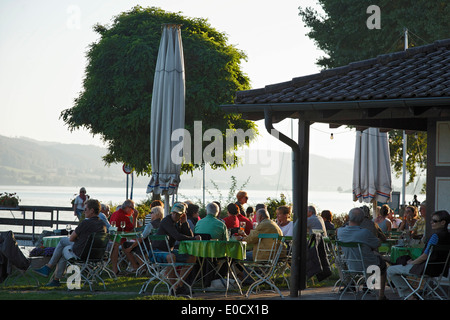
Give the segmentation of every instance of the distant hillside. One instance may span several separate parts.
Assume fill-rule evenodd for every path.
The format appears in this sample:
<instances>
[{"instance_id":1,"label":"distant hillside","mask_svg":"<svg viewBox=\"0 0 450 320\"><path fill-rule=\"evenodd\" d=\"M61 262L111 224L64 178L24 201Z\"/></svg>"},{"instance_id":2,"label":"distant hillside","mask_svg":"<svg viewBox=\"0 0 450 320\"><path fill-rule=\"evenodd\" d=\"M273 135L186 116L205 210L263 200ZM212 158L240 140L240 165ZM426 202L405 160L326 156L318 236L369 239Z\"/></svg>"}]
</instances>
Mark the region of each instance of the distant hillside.
<instances>
[{"instance_id":1,"label":"distant hillside","mask_svg":"<svg viewBox=\"0 0 450 320\"><path fill-rule=\"evenodd\" d=\"M106 153L106 149L95 146L42 142L26 138L11 138L0 136L0 185L36 185L59 186L77 186L86 185L100 187L122 187L126 178L121 168L122 164L107 166L103 163L102 158ZM248 163L231 170L216 170L206 169L206 180L209 186L211 180L221 187L228 187L232 176L238 178L238 187L248 179L247 189L264 190L273 189L282 191L291 189L292 181L292 165L291 154L287 152L268 152L253 150L251 155L248 149L243 160ZM345 191L351 189L352 173L352 160L328 159L314 155L310 155L310 190L334 191L339 188ZM198 171L194 175L182 174L182 188L200 188L202 184L203 173ZM135 177L135 187L145 187L150 177Z\"/></svg>"},{"instance_id":2,"label":"distant hillside","mask_svg":"<svg viewBox=\"0 0 450 320\"><path fill-rule=\"evenodd\" d=\"M7 185L43 185L60 186L83 185L89 181L90 185L103 186L111 186L123 181L123 175L121 178L117 173L122 172L119 165L108 167L102 162L102 156L106 154L106 150L100 147L83 145L42 142L23 138L11 138L0 136L0 184Z\"/></svg>"}]
</instances>

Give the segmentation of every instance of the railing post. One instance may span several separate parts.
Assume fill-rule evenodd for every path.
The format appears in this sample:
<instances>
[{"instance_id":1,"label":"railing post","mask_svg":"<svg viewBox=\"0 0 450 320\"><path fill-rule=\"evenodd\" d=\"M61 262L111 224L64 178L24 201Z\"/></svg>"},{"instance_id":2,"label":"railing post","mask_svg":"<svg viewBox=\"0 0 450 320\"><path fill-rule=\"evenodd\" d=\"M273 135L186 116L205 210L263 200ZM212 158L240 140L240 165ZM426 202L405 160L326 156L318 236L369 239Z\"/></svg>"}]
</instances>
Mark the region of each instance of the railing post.
<instances>
[{"instance_id":1,"label":"railing post","mask_svg":"<svg viewBox=\"0 0 450 320\"><path fill-rule=\"evenodd\" d=\"M35 208L33 208L32 221L32 241L34 244L35 238Z\"/></svg>"}]
</instances>

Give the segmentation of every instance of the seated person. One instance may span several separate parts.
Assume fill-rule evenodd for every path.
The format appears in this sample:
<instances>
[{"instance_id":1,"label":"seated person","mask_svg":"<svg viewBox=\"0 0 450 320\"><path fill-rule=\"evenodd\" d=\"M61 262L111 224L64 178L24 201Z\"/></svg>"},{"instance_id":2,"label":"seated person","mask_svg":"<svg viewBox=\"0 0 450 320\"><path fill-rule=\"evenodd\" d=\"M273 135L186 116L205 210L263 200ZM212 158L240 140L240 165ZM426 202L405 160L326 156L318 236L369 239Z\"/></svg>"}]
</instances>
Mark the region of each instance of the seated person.
<instances>
[{"instance_id":1,"label":"seated person","mask_svg":"<svg viewBox=\"0 0 450 320\"><path fill-rule=\"evenodd\" d=\"M139 212L135 209L133 200L127 199L129 200L125 200L120 209L119 209L112 214L110 221L110 224L115 223L118 231L113 247L111 254L112 271L116 274L118 273L118 261L119 249L120 245L124 243L126 239L120 237L120 231L128 232L132 231L136 225L136 218ZM133 261L132 253L124 251L125 254L128 260L131 262ZM138 267L138 265L132 263L132 267L131 272L135 271ZM125 228L120 227L122 221L126 222L125 223Z\"/></svg>"},{"instance_id":2,"label":"seated person","mask_svg":"<svg viewBox=\"0 0 450 320\"><path fill-rule=\"evenodd\" d=\"M239 209L237 205L233 203L230 203L227 207L227 212L228 216L223 219L228 230L229 229L236 229L236 233L238 228L239 230L239 220L237 216L239 213Z\"/></svg>"},{"instance_id":3,"label":"seated person","mask_svg":"<svg viewBox=\"0 0 450 320\"><path fill-rule=\"evenodd\" d=\"M239 224L243 222L245 223L245 229L244 229L246 234L249 235L251 230L253 229L253 222L245 216L245 212L243 213L240 212L237 216L238 220L239 220Z\"/></svg>"},{"instance_id":4,"label":"seated person","mask_svg":"<svg viewBox=\"0 0 450 320\"><path fill-rule=\"evenodd\" d=\"M367 229L373 234L382 242L386 242L387 238L386 236L378 225L373 221L372 216L370 212L370 209L366 206L362 206L360 209L362 210L364 214L364 218L360 225L361 228L363 228Z\"/></svg>"},{"instance_id":5,"label":"seated person","mask_svg":"<svg viewBox=\"0 0 450 320\"><path fill-rule=\"evenodd\" d=\"M146 224L143 232L147 234L146 236L150 235L152 231L153 230L158 229L161 222L164 217L164 208L161 206L156 206L151 208L149 216L150 216L150 220Z\"/></svg>"},{"instance_id":6,"label":"seated person","mask_svg":"<svg viewBox=\"0 0 450 320\"><path fill-rule=\"evenodd\" d=\"M156 240L152 241L152 246L156 256L154 259L163 262L181 262L194 263L196 258L187 254L179 254L177 250L173 248L176 241L191 240L201 240L201 236L194 236L192 230L191 230L187 221L186 208L185 204L179 202L174 204L171 210L171 214L163 218L157 231L157 235L168 235L168 242L171 252L167 252L167 247L165 241ZM179 282L174 288L177 295L185 293L187 289ZM189 275L188 268L183 268L179 271L181 279L185 279ZM175 277L173 269L171 268L167 278L171 279L173 285L175 282ZM160 260L162 256L164 260Z\"/></svg>"},{"instance_id":7,"label":"seated person","mask_svg":"<svg viewBox=\"0 0 450 320\"><path fill-rule=\"evenodd\" d=\"M390 208L387 204L384 204L381 208L379 214L375 220L374 221L380 228L383 232L384 233L386 234L390 232L392 228L392 223L388 218L389 213L391 209Z\"/></svg>"},{"instance_id":8,"label":"seated person","mask_svg":"<svg viewBox=\"0 0 450 320\"><path fill-rule=\"evenodd\" d=\"M411 205L406 207L404 215L404 220L400 225L398 229L398 231L411 231L413 228L416 222L420 219L418 213L417 207Z\"/></svg>"},{"instance_id":9,"label":"seated person","mask_svg":"<svg viewBox=\"0 0 450 320\"><path fill-rule=\"evenodd\" d=\"M248 245L253 245L253 251L247 252L247 256L246 260L252 260L256 255L259 240L258 235L261 234L278 234L279 236L283 236L282 232L278 225L270 219L270 216L266 209L259 209L256 213L256 221L258 224L256 228L251 231L249 235L244 234L238 235L238 240L246 241ZM260 244L260 248L266 249L270 249L273 244L273 239L262 239ZM268 258L268 252L264 252L261 256L261 254L258 255L258 260L264 260ZM281 255L284 256L285 252Z\"/></svg>"},{"instance_id":10,"label":"seated person","mask_svg":"<svg viewBox=\"0 0 450 320\"><path fill-rule=\"evenodd\" d=\"M426 245L421 255L416 260L408 260L406 265L392 265L387 270L387 275L395 286L400 297L403 298L407 296L411 293L410 289L401 276L402 275L417 274L421 273L419 265L425 264L429 254L431 245L450 245L450 234L448 230L448 225L450 221L450 216L448 212L443 210L434 213L431 221L431 225L433 233ZM435 262L441 262L445 261L447 254L440 255L440 252L431 252L430 261ZM440 271L439 269L435 274L433 269L427 269L426 273L432 276L438 276ZM420 271L414 271L415 267ZM415 297L411 297L413 300Z\"/></svg>"},{"instance_id":11,"label":"seated person","mask_svg":"<svg viewBox=\"0 0 450 320\"><path fill-rule=\"evenodd\" d=\"M63 237L55 249L51 259L46 265L38 269L34 269L33 271L48 278L54 265L58 265L57 266L53 280L46 285L48 286L60 286L60 280L65 270L67 260L75 259L81 256L89 236L93 233L101 232L106 233L106 227L103 221L99 217L101 206L99 201L94 199L90 199L85 202L85 218L68 237Z\"/></svg>"},{"instance_id":12,"label":"seated person","mask_svg":"<svg viewBox=\"0 0 450 320\"><path fill-rule=\"evenodd\" d=\"M197 205L192 203L188 203L187 206L186 212L187 218L187 222L188 222L191 229L192 230L196 229L195 228L196 223L199 221L199 211L200 207Z\"/></svg>"},{"instance_id":13,"label":"seated person","mask_svg":"<svg viewBox=\"0 0 450 320\"><path fill-rule=\"evenodd\" d=\"M293 223L290 218L291 216L291 209L289 206L284 205L280 206L276 209L277 224L280 228L282 231L284 236L293 236Z\"/></svg>"},{"instance_id":14,"label":"seated person","mask_svg":"<svg viewBox=\"0 0 450 320\"><path fill-rule=\"evenodd\" d=\"M155 200L151 202L150 207L150 213L145 216L145 225L150 224L152 220L151 211L154 207L162 207L164 209L164 203L160 200ZM164 217L161 217L161 221L162 219ZM164 212L164 210L162 211Z\"/></svg>"},{"instance_id":15,"label":"seated person","mask_svg":"<svg viewBox=\"0 0 450 320\"><path fill-rule=\"evenodd\" d=\"M322 217L317 215L317 211L315 207L311 205L312 206L308 206L307 215L307 230L309 234L313 234L313 230L321 230L323 235L323 236L327 236L327 233L324 221Z\"/></svg>"},{"instance_id":16,"label":"seated person","mask_svg":"<svg viewBox=\"0 0 450 320\"><path fill-rule=\"evenodd\" d=\"M420 215L420 219L417 221L412 229L411 233L411 237L414 239L422 240L425 234L426 224L426 201L424 201L420 204L419 211Z\"/></svg>"},{"instance_id":17,"label":"seated person","mask_svg":"<svg viewBox=\"0 0 450 320\"><path fill-rule=\"evenodd\" d=\"M148 236L157 230L159 226L164 214L162 206L156 206L151 209L151 221L145 225L145 227L142 233L142 237L138 238L137 241L126 241L123 245L125 253L129 253L129 260L133 266L141 265L141 260L136 261L135 257L130 253L132 252L141 255L142 253L138 245L142 245L141 247L145 254L149 249ZM141 243L144 242L144 244Z\"/></svg>"},{"instance_id":18,"label":"seated person","mask_svg":"<svg viewBox=\"0 0 450 320\"><path fill-rule=\"evenodd\" d=\"M360 208L352 208L349 213L349 219L348 226L344 227L338 228L337 233L337 240L344 242L356 242L364 244L361 249L365 266L376 265L380 267L381 274L379 295L378 299L382 300L386 299L384 294L386 278L386 264L381 255L376 251L382 242L369 230L361 227L361 223L364 221L365 215L364 211ZM344 254L347 258L355 257L359 257L359 249L351 247L342 247ZM363 269L359 264L351 267L357 270Z\"/></svg>"},{"instance_id":19,"label":"seated person","mask_svg":"<svg viewBox=\"0 0 450 320\"><path fill-rule=\"evenodd\" d=\"M209 203L206 207L206 215L203 219L199 220L195 226L194 233L197 234L209 234L211 237L211 239L216 239L226 241L228 240L228 234L226 224L217 218L219 211L219 207L214 203Z\"/></svg>"},{"instance_id":20,"label":"seated person","mask_svg":"<svg viewBox=\"0 0 450 320\"><path fill-rule=\"evenodd\" d=\"M99 213L99 217L105 224L108 232L111 226L108 219L109 217L109 213L110 207L107 205L102 203L101 206L101 212Z\"/></svg>"},{"instance_id":21,"label":"seated person","mask_svg":"<svg viewBox=\"0 0 450 320\"><path fill-rule=\"evenodd\" d=\"M329 210L324 210L321 212L321 216L324 221L327 232L327 234L329 230L335 230L335 227L332 221L333 219L333 215L331 211Z\"/></svg>"}]
</instances>

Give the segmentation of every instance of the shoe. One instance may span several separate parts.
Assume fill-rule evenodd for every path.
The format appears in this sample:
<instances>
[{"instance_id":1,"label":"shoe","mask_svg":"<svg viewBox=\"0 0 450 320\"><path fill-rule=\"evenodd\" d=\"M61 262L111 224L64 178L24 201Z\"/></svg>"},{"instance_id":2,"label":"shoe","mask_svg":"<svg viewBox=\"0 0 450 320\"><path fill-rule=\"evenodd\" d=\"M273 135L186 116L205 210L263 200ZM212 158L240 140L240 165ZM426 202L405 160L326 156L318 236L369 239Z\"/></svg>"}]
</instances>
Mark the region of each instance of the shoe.
<instances>
[{"instance_id":1,"label":"shoe","mask_svg":"<svg viewBox=\"0 0 450 320\"><path fill-rule=\"evenodd\" d=\"M46 284L45 286L48 287L57 287L61 286L60 281L58 280L52 280L52 281Z\"/></svg>"},{"instance_id":2,"label":"shoe","mask_svg":"<svg viewBox=\"0 0 450 320\"><path fill-rule=\"evenodd\" d=\"M133 267L128 267L126 270L127 273L133 273L131 274L136 273L137 269L131 268Z\"/></svg>"},{"instance_id":3,"label":"shoe","mask_svg":"<svg viewBox=\"0 0 450 320\"><path fill-rule=\"evenodd\" d=\"M44 265L44 266L38 269L33 269L33 273L34 272L44 277L48 277L49 276L51 272L51 268L50 268L46 265Z\"/></svg>"}]
</instances>

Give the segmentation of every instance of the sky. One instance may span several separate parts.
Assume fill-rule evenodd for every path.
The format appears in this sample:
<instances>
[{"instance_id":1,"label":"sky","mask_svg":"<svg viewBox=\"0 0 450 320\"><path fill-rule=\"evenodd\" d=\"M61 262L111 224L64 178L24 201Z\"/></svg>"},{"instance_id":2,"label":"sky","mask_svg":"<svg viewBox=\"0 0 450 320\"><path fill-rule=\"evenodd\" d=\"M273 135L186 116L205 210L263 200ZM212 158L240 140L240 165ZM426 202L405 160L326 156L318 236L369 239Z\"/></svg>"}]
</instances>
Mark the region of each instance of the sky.
<instances>
[{"instance_id":1,"label":"sky","mask_svg":"<svg viewBox=\"0 0 450 320\"><path fill-rule=\"evenodd\" d=\"M181 12L184 16L206 18L214 28L228 35L229 42L247 54L249 60L242 63L242 70L249 76L253 89L299 77L321 72L315 61L323 54L306 35L308 31L298 14L298 7L315 6L316 0L156 0L152 1L104 0L0 0L0 108L1 116L0 135L11 137L26 137L38 140L104 146L100 138L83 129L70 132L59 117L62 110L72 107L74 100L82 90L82 85L86 64L86 53L90 44L99 40L92 28L96 23L109 25L113 17L138 5L145 7L155 6L170 12ZM315 124L311 127L310 140L310 153L330 158L344 158L349 159L354 158L355 132L344 127L332 130L323 124ZM290 148L268 135L261 120L258 124L261 135L251 148L263 148L286 150ZM293 126L290 119L277 124L275 128L289 136L294 127L293 137L297 137L295 121ZM332 132L335 139L329 139Z\"/></svg>"}]
</instances>

